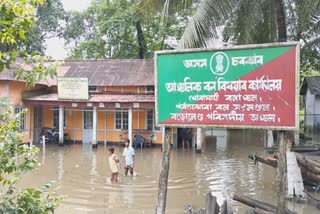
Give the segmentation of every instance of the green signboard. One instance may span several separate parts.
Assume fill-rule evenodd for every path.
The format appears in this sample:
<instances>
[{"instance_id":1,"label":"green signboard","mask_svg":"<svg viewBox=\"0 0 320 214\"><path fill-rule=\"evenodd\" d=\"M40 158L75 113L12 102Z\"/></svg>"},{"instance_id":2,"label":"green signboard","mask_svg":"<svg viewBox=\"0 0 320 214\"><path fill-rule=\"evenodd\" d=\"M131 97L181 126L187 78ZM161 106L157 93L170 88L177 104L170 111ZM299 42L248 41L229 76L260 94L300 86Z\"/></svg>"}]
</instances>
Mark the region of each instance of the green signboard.
<instances>
[{"instance_id":1,"label":"green signboard","mask_svg":"<svg viewBox=\"0 0 320 214\"><path fill-rule=\"evenodd\" d=\"M268 44L218 49L202 49L165 51L155 52L156 105L156 120L158 125L173 126L195 126L234 127L245 128L249 127L260 128L293 129L297 128L297 92L299 53L297 43L281 43L277 44Z\"/></svg>"}]
</instances>

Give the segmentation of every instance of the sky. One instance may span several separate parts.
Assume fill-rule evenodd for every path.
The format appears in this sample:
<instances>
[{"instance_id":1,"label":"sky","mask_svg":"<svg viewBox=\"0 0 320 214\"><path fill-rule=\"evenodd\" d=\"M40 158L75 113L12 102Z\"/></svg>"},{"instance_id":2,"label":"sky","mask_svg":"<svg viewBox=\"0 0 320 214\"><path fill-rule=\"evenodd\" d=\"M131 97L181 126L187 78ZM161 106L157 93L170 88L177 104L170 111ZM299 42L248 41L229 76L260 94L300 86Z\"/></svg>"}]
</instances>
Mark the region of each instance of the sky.
<instances>
[{"instance_id":1,"label":"sky","mask_svg":"<svg viewBox=\"0 0 320 214\"><path fill-rule=\"evenodd\" d=\"M67 50L65 49L64 40L65 39L53 38L51 39L46 40L46 45L47 49L46 51L46 55L52 57L52 58L57 60L64 59L67 55ZM61 0L66 11L81 11L87 8L89 5L91 1L92 0Z\"/></svg>"}]
</instances>

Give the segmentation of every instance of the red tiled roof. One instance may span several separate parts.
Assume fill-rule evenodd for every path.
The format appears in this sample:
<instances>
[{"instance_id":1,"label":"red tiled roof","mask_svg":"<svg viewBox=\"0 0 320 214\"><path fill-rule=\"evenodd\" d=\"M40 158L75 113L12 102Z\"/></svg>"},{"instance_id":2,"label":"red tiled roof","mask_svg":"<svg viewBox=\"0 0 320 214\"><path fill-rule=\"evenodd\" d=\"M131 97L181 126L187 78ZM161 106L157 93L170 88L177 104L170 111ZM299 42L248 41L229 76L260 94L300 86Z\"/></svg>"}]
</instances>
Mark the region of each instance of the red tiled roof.
<instances>
[{"instance_id":1,"label":"red tiled roof","mask_svg":"<svg viewBox=\"0 0 320 214\"><path fill-rule=\"evenodd\" d=\"M56 93L52 93L54 94L48 94L35 96L33 97L23 99L27 101L28 101L55 102L87 102L98 103L96 102L103 103L152 103L156 100L153 94L139 94L135 95L111 94L91 94L89 100L62 100L58 99L58 94Z\"/></svg>"}]
</instances>

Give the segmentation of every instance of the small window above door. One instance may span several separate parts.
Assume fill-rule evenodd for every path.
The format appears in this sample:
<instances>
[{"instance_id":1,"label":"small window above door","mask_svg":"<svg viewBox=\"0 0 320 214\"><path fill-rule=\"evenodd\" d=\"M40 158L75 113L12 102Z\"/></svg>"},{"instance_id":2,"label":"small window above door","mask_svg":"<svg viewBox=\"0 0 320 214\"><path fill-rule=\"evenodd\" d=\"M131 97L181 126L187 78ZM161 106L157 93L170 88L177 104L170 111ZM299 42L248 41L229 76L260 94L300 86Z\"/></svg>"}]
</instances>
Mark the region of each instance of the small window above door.
<instances>
[{"instance_id":1,"label":"small window above door","mask_svg":"<svg viewBox=\"0 0 320 214\"><path fill-rule=\"evenodd\" d=\"M94 93L98 92L98 87L96 86L89 86L89 91L90 93Z\"/></svg>"},{"instance_id":2,"label":"small window above door","mask_svg":"<svg viewBox=\"0 0 320 214\"><path fill-rule=\"evenodd\" d=\"M155 89L154 86L147 86L146 89L146 93L154 93Z\"/></svg>"}]
</instances>

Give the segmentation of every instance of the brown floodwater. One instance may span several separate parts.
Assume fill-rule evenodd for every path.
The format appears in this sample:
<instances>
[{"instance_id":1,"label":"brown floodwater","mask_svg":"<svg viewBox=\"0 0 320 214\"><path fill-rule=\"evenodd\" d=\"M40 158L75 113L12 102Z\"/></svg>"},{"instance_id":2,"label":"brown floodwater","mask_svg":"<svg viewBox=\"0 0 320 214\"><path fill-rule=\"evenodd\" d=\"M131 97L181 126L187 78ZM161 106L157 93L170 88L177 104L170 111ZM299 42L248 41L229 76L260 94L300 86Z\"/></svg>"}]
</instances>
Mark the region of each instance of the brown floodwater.
<instances>
[{"instance_id":1,"label":"brown floodwater","mask_svg":"<svg viewBox=\"0 0 320 214\"><path fill-rule=\"evenodd\" d=\"M23 178L22 186L35 187L53 181L53 188L60 194L64 195L64 200L55 213L72 213L81 214L88 213L154 213L157 197L158 180L161 167L161 152L160 148L137 149L135 157L135 177L125 177L121 171L118 184L109 182L110 174L107 153L108 146L101 145L96 149L92 149L90 145L73 144L62 147L55 145L46 145L45 152L40 145L39 161L40 165L38 169L28 174ZM248 207L230 199L234 193L240 193L256 199L275 204L277 199L276 182L276 170L263 164L256 165L248 159L248 155L254 153L264 155L262 135L260 131L233 131L226 136L208 137L205 150L202 154L197 154L192 150L185 150L179 149L171 151L170 168L167 203L167 213L173 214L178 213L184 213L184 206L189 204L196 208L205 207L205 196L210 190L217 197L220 204L226 198L235 213L246 213ZM301 214L320 213L314 205L289 203L289 208ZM116 153L120 155L123 148L116 147Z\"/></svg>"}]
</instances>

